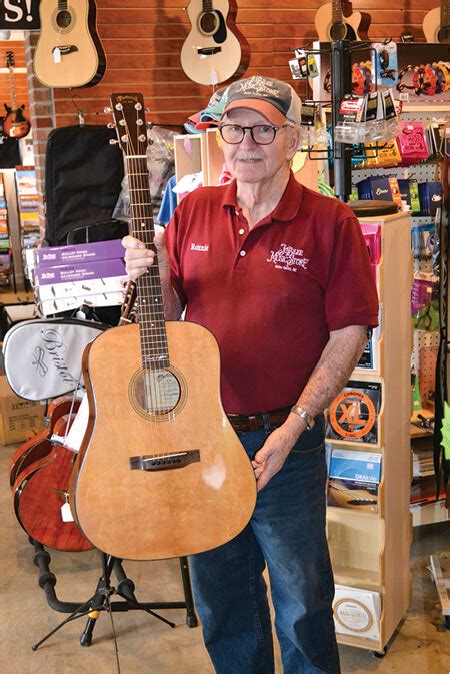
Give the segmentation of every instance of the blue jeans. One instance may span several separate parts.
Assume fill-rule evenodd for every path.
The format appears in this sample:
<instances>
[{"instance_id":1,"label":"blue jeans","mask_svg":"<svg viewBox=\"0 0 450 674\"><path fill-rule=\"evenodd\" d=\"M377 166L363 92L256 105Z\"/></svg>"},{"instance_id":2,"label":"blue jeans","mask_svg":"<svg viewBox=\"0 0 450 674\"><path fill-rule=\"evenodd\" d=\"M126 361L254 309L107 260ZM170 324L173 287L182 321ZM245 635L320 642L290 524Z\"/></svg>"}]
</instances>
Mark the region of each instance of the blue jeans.
<instances>
[{"instance_id":1,"label":"blue jeans","mask_svg":"<svg viewBox=\"0 0 450 674\"><path fill-rule=\"evenodd\" d=\"M202 625L204 641L217 674L274 674L274 660L271 623L265 582L262 573L267 563L272 599L275 611L275 626L280 646L285 674L339 674L340 668L331 607L334 591L334 585L325 532L326 500L326 470L324 444L323 419L320 415L314 429L303 433L280 471L258 495L256 507L249 524L235 539L218 548L189 557L195 603ZM250 459L259 450L272 429L267 423L265 429L241 434L240 439Z\"/></svg>"}]
</instances>

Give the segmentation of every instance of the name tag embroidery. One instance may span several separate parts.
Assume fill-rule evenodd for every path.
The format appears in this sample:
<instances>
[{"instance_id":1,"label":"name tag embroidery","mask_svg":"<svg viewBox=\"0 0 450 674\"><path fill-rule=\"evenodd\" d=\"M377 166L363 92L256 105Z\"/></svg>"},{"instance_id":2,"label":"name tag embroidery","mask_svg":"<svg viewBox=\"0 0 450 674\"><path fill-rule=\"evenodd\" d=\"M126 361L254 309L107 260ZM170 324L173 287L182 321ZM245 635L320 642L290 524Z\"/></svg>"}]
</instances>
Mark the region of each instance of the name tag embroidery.
<instances>
[{"instance_id":1,"label":"name tag embroidery","mask_svg":"<svg viewBox=\"0 0 450 674\"><path fill-rule=\"evenodd\" d=\"M192 251L196 251L207 252L209 249L209 245L207 244L199 244L191 243L191 247L190 250Z\"/></svg>"}]
</instances>

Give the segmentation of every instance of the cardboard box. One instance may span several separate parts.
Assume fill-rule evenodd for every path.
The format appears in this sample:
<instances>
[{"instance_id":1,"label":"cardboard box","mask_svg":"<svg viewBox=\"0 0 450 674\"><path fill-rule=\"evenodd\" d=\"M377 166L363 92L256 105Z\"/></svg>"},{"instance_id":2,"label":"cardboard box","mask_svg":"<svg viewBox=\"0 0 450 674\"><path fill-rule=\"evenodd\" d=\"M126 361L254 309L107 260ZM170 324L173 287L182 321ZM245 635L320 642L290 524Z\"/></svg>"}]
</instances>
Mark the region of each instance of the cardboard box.
<instances>
[{"instance_id":1,"label":"cardboard box","mask_svg":"<svg viewBox=\"0 0 450 674\"><path fill-rule=\"evenodd\" d=\"M45 412L45 405L38 402L27 401L15 395L9 385L5 376L0 376L0 443L5 445L22 442L36 435L44 428Z\"/></svg>"},{"instance_id":2,"label":"cardboard box","mask_svg":"<svg viewBox=\"0 0 450 674\"><path fill-rule=\"evenodd\" d=\"M40 267L49 266L68 265L87 262L124 257L125 252L120 239L104 241L55 247L42 247L37 249L33 249L33 253L35 260L35 265Z\"/></svg>"},{"instance_id":3,"label":"cardboard box","mask_svg":"<svg viewBox=\"0 0 450 674\"><path fill-rule=\"evenodd\" d=\"M107 260L101 260L70 265L35 267L33 273L34 279L34 284L40 286L71 282L86 281L94 279L99 279L111 277L121 277L126 276L125 265L123 258L114 258Z\"/></svg>"}]
</instances>

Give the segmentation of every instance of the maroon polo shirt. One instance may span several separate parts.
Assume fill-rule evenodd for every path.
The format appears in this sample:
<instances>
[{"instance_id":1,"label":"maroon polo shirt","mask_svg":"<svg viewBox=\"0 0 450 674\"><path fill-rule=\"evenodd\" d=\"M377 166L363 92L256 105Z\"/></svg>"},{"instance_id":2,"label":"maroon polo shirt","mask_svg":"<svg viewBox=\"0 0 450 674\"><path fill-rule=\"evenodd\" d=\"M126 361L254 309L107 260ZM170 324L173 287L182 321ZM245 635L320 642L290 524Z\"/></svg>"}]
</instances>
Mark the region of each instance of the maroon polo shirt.
<instances>
[{"instance_id":1,"label":"maroon polo shirt","mask_svg":"<svg viewBox=\"0 0 450 674\"><path fill-rule=\"evenodd\" d=\"M166 242L170 257L173 283L186 310L186 319L205 326L214 334L219 344L221 356L221 394L226 413L249 414L289 406L295 403L308 380L329 338L329 332L353 325L376 326L378 321L378 301L368 255L359 224L348 206L337 199L324 196L302 186L291 176L285 191L274 211L251 230L236 201L236 182L222 187L205 187L196 190L182 200L166 230Z\"/></svg>"}]
</instances>

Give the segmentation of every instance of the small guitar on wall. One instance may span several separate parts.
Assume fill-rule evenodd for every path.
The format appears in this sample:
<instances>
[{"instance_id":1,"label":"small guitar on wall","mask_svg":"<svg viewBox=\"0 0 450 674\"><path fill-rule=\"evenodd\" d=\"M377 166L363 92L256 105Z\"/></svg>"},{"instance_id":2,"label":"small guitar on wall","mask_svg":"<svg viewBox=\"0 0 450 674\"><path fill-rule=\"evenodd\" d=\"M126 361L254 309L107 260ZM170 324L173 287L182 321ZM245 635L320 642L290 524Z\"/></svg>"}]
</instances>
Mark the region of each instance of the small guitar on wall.
<instances>
[{"instance_id":1,"label":"small guitar on wall","mask_svg":"<svg viewBox=\"0 0 450 674\"><path fill-rule=\"evenodd\" d=\"M450 0L441 0L441 5L431 10L425 15L422 26L427 43L450 43Z\"/></svg>"},{"instance_id":2,"label":"small guitar on wall","mask_svg":"<svg viewBox=\"0 0 450 674\"><path fill-rule=\"evenodd\" d=\"M319 41L326 42L341 40L365 41L369 40L368 31L371 21L371 17L368 13L362 12L353 12L352 3L345 0L334 0L330 3L326 3L317 10L315 17L315 26L319 37Z\"/></svg>"},{"instance_id":3,"label":"small guitar on wall","mask_svg":"<svg viewBox=\"0 0 450 674\"><path fill-rule=\"evenodd\" d=\"M18 107L16 106L15 95L14 72L14 54L11 50L6 53L6 63L9 70L10 95L11 103L11 107L5 103L4 106L6 114L1 121L2 132L7 137L18 139L25 137L29 133L31 126L29 121L25 117L23 113L25 107L25 103Z\"/></svg>"},{"instance_id":4,"label":"small guitar on wall","mask_svg":"<svg viewBox=\"0 0 450 674\"><path fill-rule=\"evenodd\" d=\"M186 75L195 82L206 85L212 85L242 76L249 64L250 56L249 45L245 38L236 27L235 20L237 12L236 0L191 0L187 9L192 28L182 47L181 54L181 65Z\"/></svg>"},{"instance_id":5,"label":"small guitar on wall","mask_svg":"<svg viewBox=\"0 0 450 674\"><path fill-rule=\"evenodd\" d=\"M71 0L69 5L68 0L42 0L39 5L41 29L34 58L34 69L37 79L45 86L56 88L66 88L88 86L93 86L100 81L106 71L106 57L96 30L96 6L94 0Z\"/></svg>"}]
</instances>

